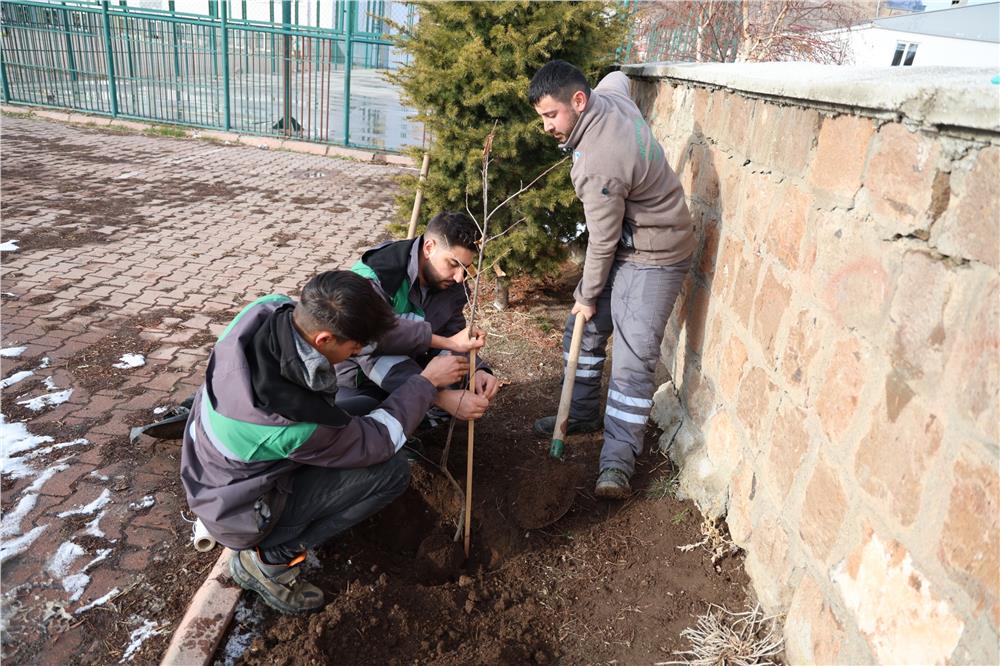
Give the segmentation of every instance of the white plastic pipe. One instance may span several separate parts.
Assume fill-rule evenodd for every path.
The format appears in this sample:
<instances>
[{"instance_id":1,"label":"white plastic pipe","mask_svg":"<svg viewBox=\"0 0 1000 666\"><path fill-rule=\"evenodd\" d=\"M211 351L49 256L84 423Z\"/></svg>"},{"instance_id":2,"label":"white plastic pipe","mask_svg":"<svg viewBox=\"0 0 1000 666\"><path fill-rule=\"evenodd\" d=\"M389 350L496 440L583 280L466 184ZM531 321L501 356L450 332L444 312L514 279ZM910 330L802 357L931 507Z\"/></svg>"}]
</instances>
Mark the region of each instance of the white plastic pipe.
<instances>
[{"instance_id":1,"label":"white plastic pipe","mask_svg":"<svg viewBox=\"0 0 1000 666\"><path fill-rule=\"evenodd\" d=\"M207 530L205 526L199 518L194 524L193 531L193 543L196 550L200 552L207 552L212 550L216 545L216 540Z\"/></svg>"}]
</instances>

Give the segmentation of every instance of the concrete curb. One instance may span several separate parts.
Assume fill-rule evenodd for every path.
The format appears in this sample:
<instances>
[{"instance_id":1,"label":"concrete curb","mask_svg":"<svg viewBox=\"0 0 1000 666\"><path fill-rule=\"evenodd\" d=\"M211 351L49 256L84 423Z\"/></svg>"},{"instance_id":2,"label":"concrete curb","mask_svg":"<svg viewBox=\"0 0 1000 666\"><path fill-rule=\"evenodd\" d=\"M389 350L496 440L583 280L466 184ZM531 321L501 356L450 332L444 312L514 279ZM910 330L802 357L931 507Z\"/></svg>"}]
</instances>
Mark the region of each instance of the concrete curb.
<instances>
[{"instance_id":1,"label":"concrete curb","mask_svg":"<svg viewBox=\"0 0 1000 666\"><path fill-rule=\"evenodd\" d=\"M191 666L208 664L215 652L232 618L242 590L231 581L228 571L229 560L234 551L225 548L206 579L199 589L193 596L187 610L177 627L161 660L161 666Z\"/></svg>"},{"instance_id":2,"label":"concrete curb","mask_svg":"<svg viewBox=\"0 0 1000 666\"><path fill-rule=\"evenodd\" d=\"M46 119L79 124L121 128L141 132L154 131L158 128L168 127L181 130L185 138L213 140L270 150L280 150L297 153L345 159L377 164L386 164L416 169L419 165L408 156L340 146L254 135L242 135L238 133L141 122L133 120L113 119L103 116L87 115L74 112L63 112L27 106L0 105L0 112L20 115L27 114Z\"/></svg>"}]
</instances>

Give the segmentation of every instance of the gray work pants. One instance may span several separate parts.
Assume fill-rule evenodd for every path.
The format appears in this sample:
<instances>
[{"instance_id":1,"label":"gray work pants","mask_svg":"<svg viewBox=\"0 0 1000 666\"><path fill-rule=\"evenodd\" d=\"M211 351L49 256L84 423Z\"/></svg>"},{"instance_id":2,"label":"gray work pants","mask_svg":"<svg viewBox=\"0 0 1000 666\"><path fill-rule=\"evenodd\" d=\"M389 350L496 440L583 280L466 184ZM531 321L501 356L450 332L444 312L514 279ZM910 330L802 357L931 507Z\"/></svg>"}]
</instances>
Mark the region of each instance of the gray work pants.
<instances>
[{"instance_id":1,"label":"gray work pants","mask_svg":"<svg viewBox=\"0 0 1000 666\"><path fill-rule=\"evenodd\" d=\"M408 486L410 474L408 458L401 452L386 462L363 468L345 469L304 466L294 473L292 492L273 529L258 547L266 562L276 564L290 561L305 550L317 547L380 510L404 492Z\"/></svg>"},{"instance_id":2,"label":"gray work pants","mask_svg":"<svg viewBox=\"0 0 1000 666\"><path fill-rule=\"evenodd\" d=\"M575 379L570 418L592 420L599 414L601 377L605 361L608 338L614 333L612 368L604 420L605 433L599 469L617 468L632 476L636 456L642 453L644 430L652 404L652 396L655 390L654 374L666 325L691 263L690 258L671 266L655 266L618 261L613 264L604 288L596 303L596 313L585 326ZM569 315L564 336L564 362L568 357L575 316Z\"/></svg>"}]
</instances>

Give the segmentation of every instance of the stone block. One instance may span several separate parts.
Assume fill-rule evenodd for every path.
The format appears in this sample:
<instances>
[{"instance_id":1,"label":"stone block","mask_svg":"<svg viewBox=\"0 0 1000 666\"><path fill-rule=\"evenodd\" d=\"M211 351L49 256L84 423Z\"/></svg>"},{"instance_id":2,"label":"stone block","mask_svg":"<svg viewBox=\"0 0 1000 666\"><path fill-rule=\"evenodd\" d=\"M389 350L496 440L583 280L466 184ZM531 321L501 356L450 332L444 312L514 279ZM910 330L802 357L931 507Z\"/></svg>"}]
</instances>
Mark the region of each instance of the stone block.
<instances>
[{"instance_id":1,"label":"stone block","mask_svg":"<svg viewBox=\"0 0 1000 666\"><path fill-rule=\"evenodd\" d=\"M788 607L794 590L794 583L801 575L801 562L796 562L788 533L777 518L780 511L761 502L757 502L763 515L754 529L747 551L746 570L752 581L754 589L761 604L767 609L783 609Z\"/></svg>"},{"instance_id":2,"label":"stone block","mask_svg":"<svg viewBox=\"0 0 1000 666\"><path fill-rule=\"evenodd\" d=\"M767 416L771 397L777 391L763 369L755 366L748 371L740 385L737 406L737 412L740 419L753 441L751 445L755 451L759 449L758 444L764 436L762 425Z\"/></svg>"},{"instance_id":3,"label":"stone block","mask_svg":"<svg viewBox=\"0 0 1000 666\"><path fill-rule=\"evenodd\" d=\"M825 432L831 443L838 444L853 419L858 406L859 395L863 387L868 367L857 337L851 336L836 341L833 354L816 398L816 409Z\"/></svg>"},{"instance_id":4,"label":"stone block","mask_svg":"<svg viewBox=\"0 0 1000 666\"><path fill-rule=\"evenodd\" d=\"M981 262L997 269L1000 264L1000 194L996 185L1000 177L1000 147L990 146L978 151L970 168L965 162L953 163L950 187L950 200L946 211L931 230L930 242L945 254Z\"/></svg>"},{"instance_id":5,"label":"stone block","mask_svg":"<svg viewBox=\"0 0 1000 666\"><path fill-rule=\"evenodd\" d=\"M737 335L729 335L718 371L718 386L724 403L731 403L735 401L742 376L745 363L748 357L746 348Z\"/></svg>"},{"instance_id":6,"label":"stone block","mask_svg":"<svg viewBox=\"0 0 1000 666\"><path fill-rule=\"evenodd\" d=\"M742 548L746 548L752 534L752 506L756 498L757 482L752 465L744 459L734 473L729 488L729 497L726 520L733 543ZM732 451L733 455L739 456L739 451Z\"/></svg>"},{"instance_id":7,"label":"stone block","mask_svg":"<svg viewBox=\"0 0 1000 666\"><path fill-rule=\"evenodd\" d=\"M798 314L794 324L790 326L781 359L781 370L784 377L789 384L808 388L811 366L816 355L823 343L823 328L820 324L818 316L807 310L802 310Z\"/></svg>"},{"instance_id":8,"label":"stone block","mask_svg":"<svg viewBox=\"0 0 1000 666\"><path fill-rule=\"evenodd\" d=\"M739 268L727 299L743 327L749 330L750 315L757 289L758 277L761 271L761 258L757 253L752 253L748 256L739 256Z\"/></svg>"},{"instance_id":9,"label":"stone block","mask_svg":"<svg viewBox=\"0 0 1000 666\"><path fill-rule=\"evenodd\" d=\"M792 597L784 625L785 653L788 664L837 664L844 663L841 659L841 647L845 640L843 626L836 616L816 579L806 574L799 583Z\"/></svg>"},{"instance_id":10,"label":"stone block","mask_svg":"<svg viewBox=\"0 0 1000 666\"><path fill-rule=\"evenodd\" d=\"M984 460L961 457L953 465L953 485L949 497L947 514L938 548L938 557L979 606L993 606L995 618L997 605L1000 600L1000 509L1000 483L995 456Z\"/></svg>"},{"instance_id":11,"label":"stone block","mask_svg":"<svg viewBox=\"0 0 1000 666\"><path fill-rule=\"evenodd\" d=\"M912 524L919 508L928 470L940 448L944 427L941 419L912 394L894 395L887 379L886 396L875 409L869 431L860 443L855 459L855 475L861 487L881 504L886 514L893 517L904 527Z\"/></svg>"},{"instance_id":12,"label":"stone block","mask_svg":"<svg viewBox=\"0 0 1000 666\"><path fill-rule=\"evenodd\" d=\"M930 213L940 154L939 140L919 132L912 132L900 123L888 123L880 129L875 140L864 180L866 199L874 221L885 237L896 235L909 235L922 229L924 233L933 217Z\"/></svg>"},{"instance_id":13,"label":"stone block","mask_svg":"<svg viewBox=\"0 0 1000 666\"><path fill-rule=\"evenodd\" d=\"M800 519L799 534L806 546L818 560L823 562L827 560L841 530L848 507L845 490L837 472L820 455L806 490L805 498Z\"/></svg>"},{"instance_id":14,"label":"stone block","mask_svg":"<svg viewBox=\"0 0 1000 666\"><path fill-rule=\"evenodd\" d=\"M822 120L817 110L794 106L779 107L775 122L782 131L772 146L768 161L775 170L796 179L806 172L818 135Z\"/></svg>"},{"instance_id":15,"label":"stone block","mask_svg":"<svg viewBox=\"0 0 1000 666\"><path fill-rule=\"evenodd\" d=\"M820 127L815 154L809 174L810 184L842 201L851 201L860 188L869 150L869 145L874 133L874 124L871 119L853 116L842 115L834 117L825 117Z\"/></svg>"},{"instance_id":16,"label":"stone block","mask_svg":"<svg viewBox=\"0 0 1000 666\"><path fill-rule=\"evenodd\" d=\"M781 321L789 305L791 297L791 289L778 280L775 276L773 270L767 269L765 276L755 302L752 326L752 334L760 346L765 358L770 362L776 358L775 341Z\"/></svg>"},{"instance_id":17,"label":"stone block","mask_svg":"<svg viewBox=\"0 0 1000 666\"><path fill-rule=\"evenodd\" d=\"M882 539L868 527L863 543L833 570L832 579L851 618L869 644L877 662L884 664L948 664L966 626L941 591L933 589L930 580L916 565L907 549L896 541Z\"/></svg>"},{"instance_id":18,"label":"stone block","mask_svg":"<svg viewBox=\"0 0 1000 666\"><path fill-rule=\"evenodd\" d=\"M795 482L804 472L803 463L810 444L810 438L805 426L805 415L800 409L784 400L779 406L775 418L765 474L765 484L768 490L777 500L779 504L784 501Z\"/></svg>"},{"instance_id":19,"label":"stone block","mask_svg":"<svg viewBox=\"0 0 1000 666\"><path fill-rule=\"evenodd\" d=\"M786 181L780 187L770 214L765 237L765 242L769 251L780 263L792 272L799 268L799 253L806 227L806 220L811 204L811 196L796 185Z\"/></svg>"}]
</instances>

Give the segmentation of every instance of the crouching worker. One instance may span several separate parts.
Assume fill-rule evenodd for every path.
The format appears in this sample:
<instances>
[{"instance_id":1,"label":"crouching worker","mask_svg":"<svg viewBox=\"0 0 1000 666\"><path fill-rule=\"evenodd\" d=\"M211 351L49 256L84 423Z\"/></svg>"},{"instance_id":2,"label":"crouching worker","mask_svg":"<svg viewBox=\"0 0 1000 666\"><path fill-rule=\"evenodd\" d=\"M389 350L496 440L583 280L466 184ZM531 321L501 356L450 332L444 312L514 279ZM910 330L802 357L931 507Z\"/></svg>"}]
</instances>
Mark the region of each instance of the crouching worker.
<instances>
[{"instance_id":1,"label":"crouching worker","mask_svg":"<svg viewBox=\"0 0 1000 666\"><path fill-rule=\"evenodd\" d=\"M396 317L368 280L347 270L317 274L303 288L300 303L276 294L251 302L223 332L210 356L205 383L194 400L184 436L180 475L191 507L217 541L235 550L229 568L236 583L259 594L268 605L285 614L314 610L324 605L322 590L298 578L306 550L318 546L383 508L406 489L409 479L408 461L400 449L437 397L437 388L457 382L468 370L468 359L449 355L434 359L420 372L407 379L370 413L354 416L338 404L334 366L390 331Z\"/></svg>"}]
</instances>

